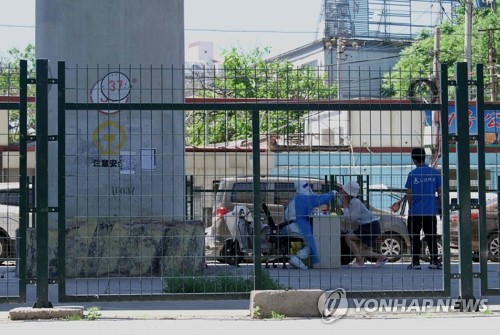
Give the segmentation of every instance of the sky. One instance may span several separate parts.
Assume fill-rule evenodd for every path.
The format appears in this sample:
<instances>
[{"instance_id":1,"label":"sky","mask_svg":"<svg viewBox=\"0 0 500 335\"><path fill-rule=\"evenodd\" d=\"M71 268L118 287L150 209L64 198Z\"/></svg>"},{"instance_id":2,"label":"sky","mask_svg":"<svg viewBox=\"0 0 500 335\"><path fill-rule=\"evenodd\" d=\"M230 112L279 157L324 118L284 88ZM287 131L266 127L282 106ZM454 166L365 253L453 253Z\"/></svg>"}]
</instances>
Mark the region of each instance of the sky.
<instances>
[{"instance_id":1,"label":"sky","mask_svg":"<svg viewBox=\"0 0 500 335\"><path fill-rule=\"evenodd\" d=\"M323 0L184 0L185 22L185 39L186 45L198 41L213 41L215 57L224 49L237 48L244 51L249 51L259 47L271 47L271 56L299 47L314 41L318 38L316 34ZM35 0L0 0L0 56L4 55L6 51L14 47L23 50L28 43L35 43Z\"/></svg>"}]
</instances>

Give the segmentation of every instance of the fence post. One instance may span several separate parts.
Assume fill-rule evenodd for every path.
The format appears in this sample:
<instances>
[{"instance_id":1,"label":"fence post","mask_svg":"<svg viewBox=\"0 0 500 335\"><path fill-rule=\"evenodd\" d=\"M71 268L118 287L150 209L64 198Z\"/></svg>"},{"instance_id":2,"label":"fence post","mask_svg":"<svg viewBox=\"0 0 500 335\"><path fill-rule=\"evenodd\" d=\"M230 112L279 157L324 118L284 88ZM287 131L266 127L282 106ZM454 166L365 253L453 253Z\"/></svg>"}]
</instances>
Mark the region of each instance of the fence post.
<instances>
[{"instance_id":1,"label":"fence post","mask_svg":"<svg viewBox=\"0 0 500 335\"><path fill-rule=\"evenodd\" d=\"M19 295L21 300L26 301L26 281L27 229L29 222L28 193L29 187L27 175L27 149L28 137L27 125L28 115L28 64L27 60L20 60L20 97L19 120L20 127L19 154L19 168L20 172L19 181L20 200L19 219L19 238L16 238L16 254L19 264L17 264L19 280L20 280Z\"/></svg>"},{"instance_id":2,"label":"fence post","mask_svg":"<svg viewBox=\"0 0 500 335\"><path fill-rule=\"evenodd\" d=\"M254 286L256 290L261 289L263 280L262 276L261 261L261 227L260 223L261 211L261 200L260 179L261 175L260 166L260 125L259 110L252 110L252 149L253 171L253 187L254 195L253 199L254 203L254 234L253 239L254 261L254 267L255 277Z\"/></svg>"},{"instance_id":3,"label":"fence post","mask_svg":"<svg viewBox=\"0 0 500 335\"><path fill-rule=\"evenodd\" d=\"M466 302L473 300L472 251L472 245L471 241L472 231L471 215L470 186L470 154L469 131L469 101L467 63L460 62L455 64L455 70L456 84L455 89L457 129L457 143L456 147L457 155L457 196L459 200L459 261L460 283L459 287L460 293L459 299Z\"/></svg>"},{"instance_id":4,"label":"fence post","mask_svg":"<svg viewBox=\"0 0 500 335\"><path fill-rule=\"evenodd\" d=\"M33 308L42 308L53 307L48 298L48 194L48 84L49 80L48 75L48 60L39 58L36 62L36 165L35 169L36 181L36 220L37 224L36 229L36 264L37 276L36 280L37 286L36 290L37 296Z\"/></svg>"},{"instance_id":5,"label":"fence post","mask_svg":"<svg viewBox=\"0 0 500 335\"><path fill-rule=\"evenodd\" d=\"M488 279L487 270L488 255L486 225L486 176L485 141L485 125L484 96L484 77L483 64L476 64L476 89L477 91L476 98L477 134L477 155L478 162L477 167L478 171L477 175L478 179L479 220L478 222L480 261L480 281L481 293L484 293L488 287Z\"/></svg>"},{"instance_id":6,"label":"fence post","mask_svg":"<svg viewBox=\"0 0 500 335\"><path fill-rule=\"evenodd\" d=\"M66 296L66 270L65 266L66 252L66 237L65 232L66 224L65 220L66 216L65 207L66 194L65 183L66 185L65 176L66 166L65 161L66 145L65 138L66 132L65 127L66 123L65 104L66 100L65 93L65 61L58 61L58 73L57 77L58 91L58 152L57 156L58 164L58 178L57 176L58 184L58 248L58 288L59 300Z\"/></svg>"},{"instance_id":7,"label":"fence post","mask_svg":"<svg viewBox=\"0 0 500 335\"><path fill-rule=\"evenodd\" d=\"M441 202L443 231L442 238L443 262L443 269L445 277L444 286L445 291L448 295L451 291L450 274L450 239L449 234L443 232L447 232L450 230L450 205L449 197L450 187L449 174L450 168L449 145L449 128L448 124L449 108L448 91L449 87L448 78L448 64L441 64L440 83L441 95L440 99L441 107L439 124L440 138L440 148L438 148L441 154L442 182L442 197Z\"/></svg>"}]
</instances>

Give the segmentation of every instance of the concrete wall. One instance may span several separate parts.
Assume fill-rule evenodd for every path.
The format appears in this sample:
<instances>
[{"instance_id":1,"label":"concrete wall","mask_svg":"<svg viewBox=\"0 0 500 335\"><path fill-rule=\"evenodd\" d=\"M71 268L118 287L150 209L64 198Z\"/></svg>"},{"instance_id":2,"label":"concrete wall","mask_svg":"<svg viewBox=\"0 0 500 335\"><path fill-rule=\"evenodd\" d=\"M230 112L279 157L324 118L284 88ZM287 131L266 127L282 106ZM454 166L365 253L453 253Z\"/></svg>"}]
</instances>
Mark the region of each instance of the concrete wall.
<instances>
[{"instance_id":1,"label":"concrete wall","mask_svg":"<svg viewBox=\"0 0 500 335\"><path fill-rule=\"evenodd\" d=\"M169 222L156 222L142 223L141 220L126 219L74 221L68 222L65 234L66 246L64 255L66 262L65 274L67 278L85 278L123 276L135 277L148 276L157 276L161 277L178 275L194 274L202 272L205 266L204 249L204 232L201 221ZM56 278L58 274L58 233L56 229L50 229L48 238L49 278ZM36 278L36 230L28 227L27 236L27 278Z\"/></svg>"}]
</instances>

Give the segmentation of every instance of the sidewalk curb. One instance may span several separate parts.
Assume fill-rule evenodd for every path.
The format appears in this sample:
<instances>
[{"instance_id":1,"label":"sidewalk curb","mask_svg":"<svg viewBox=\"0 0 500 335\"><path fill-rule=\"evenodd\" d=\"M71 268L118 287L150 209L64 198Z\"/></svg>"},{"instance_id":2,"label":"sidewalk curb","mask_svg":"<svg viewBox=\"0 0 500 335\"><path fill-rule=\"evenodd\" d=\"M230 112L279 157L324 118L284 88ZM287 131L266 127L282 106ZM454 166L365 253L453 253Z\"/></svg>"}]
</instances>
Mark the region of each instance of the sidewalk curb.
<instances>
[{"instance_id":1,"label":"sidewalk curb","mask_svg":"<svg viewBox=\"0 0 500 335\"><path fill-rule=\"evenodd\" d=\"M62 307L44 308L23 307L15 308L9 311L9 318L12 320L23 320L46 319L63 319L71 317L74 317L83 319L84 313L83 314L84 309L83 307L75 306L66 306Z\"/></svg>"},{"instance_id":2,"label":"sidewalk curb","mask_svg":"<svg viewBox=\"0 0 500 335\"><path fill-rule=\"evenodd\" d=\"M383 298L363 299L369 303L366 308L357 308L352 298L347 298L342 306L332 306L334 314L338 308L340 317L357 318L378 317L391 318L416 317L430 315L453 317L458 317L466 315L471 316L500 316L500 305L496 304L485 304L487 310L471 311L461 311L454 308L453 299L448 297L416 298L409 297L405 298ZM320 300L326 291L317 289L308 289L302 290L255 290L250 293L250 318L271 318L275 315L281 315L287 317L322 317L320 310ZM382 304L375 306L376 301L390 300L398 302L392 306L386 306ZM443 306L436 302L440 300L449 301L449 304ZM334 303L339 304L339 299ZM427 303L421 303L424 299Z\"/></svg>"}]
</instances>

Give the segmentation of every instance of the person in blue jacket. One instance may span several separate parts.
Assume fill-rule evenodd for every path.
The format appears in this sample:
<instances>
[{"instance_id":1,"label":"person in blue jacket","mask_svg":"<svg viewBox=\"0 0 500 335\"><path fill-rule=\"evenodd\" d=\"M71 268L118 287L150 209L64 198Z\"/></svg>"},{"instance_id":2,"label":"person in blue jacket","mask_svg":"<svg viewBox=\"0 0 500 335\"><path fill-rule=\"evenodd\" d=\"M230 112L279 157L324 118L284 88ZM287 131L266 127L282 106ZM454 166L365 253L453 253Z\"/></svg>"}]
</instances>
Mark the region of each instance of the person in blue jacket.
<instances>
[{"instance_id":1,"label":"person in blue jacket","mask_svg":"<svg viewBox=\"0 0 500 335\"><path fill-rule=\"evenodd\" d=\"M322 205L328 204L331 200L335 198L336 192L334 191L323 194L315 194L307 182L297 180L294 184L296 193L287 206L285 210L285 220L290 223L282 229L282 234L301 237L303 240L302 248L289 258L289 264L296 268L305 269L309 268L302 262L309 257L312 264L319 263L319 258L313 235L310 217L314 209Z\"/></svg>"}]
</instances>

